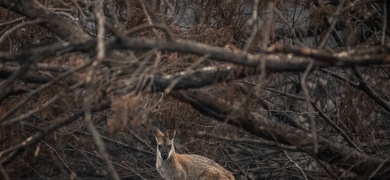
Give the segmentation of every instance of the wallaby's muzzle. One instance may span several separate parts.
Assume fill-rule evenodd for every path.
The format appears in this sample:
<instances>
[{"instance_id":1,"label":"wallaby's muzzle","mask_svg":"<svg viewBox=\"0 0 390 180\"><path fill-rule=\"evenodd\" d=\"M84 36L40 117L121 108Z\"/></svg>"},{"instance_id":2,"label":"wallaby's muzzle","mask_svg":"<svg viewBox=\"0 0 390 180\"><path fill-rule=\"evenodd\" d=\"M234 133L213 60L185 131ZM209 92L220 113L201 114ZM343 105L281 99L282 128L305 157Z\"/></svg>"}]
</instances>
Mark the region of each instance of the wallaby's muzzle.
<instances>
[{"instance_id":1,"label":"wallaby's muzzle","mask_svg":"<svg viewBox=\"0 0 390 180\"><path fill-rule=\"evenodd\" d=\"M161 155L161 156L165 161L168 157L168 153L166 152L162 152Z\"/></svg>"}]
</instances>

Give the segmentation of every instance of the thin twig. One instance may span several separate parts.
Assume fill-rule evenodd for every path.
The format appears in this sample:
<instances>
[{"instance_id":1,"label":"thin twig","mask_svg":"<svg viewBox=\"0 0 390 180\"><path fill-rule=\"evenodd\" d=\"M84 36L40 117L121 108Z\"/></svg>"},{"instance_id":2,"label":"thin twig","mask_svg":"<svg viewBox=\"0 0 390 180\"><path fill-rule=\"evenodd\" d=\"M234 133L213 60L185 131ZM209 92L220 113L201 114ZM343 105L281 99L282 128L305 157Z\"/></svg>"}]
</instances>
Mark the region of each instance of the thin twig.
<instances>
[{"instance_id":1,"label":"thin twig","mask_svg":"<svg viewBox=\"0 0 390 180\"><path fill-rule=\"evenodd\" d=\"M305 95L305 99L307 103L307 104L311 104L311 100L309 92L307 88L306 80L309 72L310 72L313 66L313 61L310 61L310 63L307 67L301 78L301 86L303 90ZM318 151L318 136L316 130L316 125L313 114L311 113L309 113L310 130L312 135L313 145L313 149L314 153L317 153ZM310 106L309 107L309 112L312 112Z\"/></svg>"},{"instance_id":2,"label":"thin twig","mask_svg":"<svg viewBox=\"0 0 390 180\"><path fill-rule=\"evenodd\" d=\"M297 167L302 174L305 180L307 180L308 179L305 173L301 167L288 155L287 151L284 150L284 153L285 155L289 160L291 162Z\"/></svg>"},{"instance_id":3,"label":"thin twig","mask_svg":"<svg viewBox=\"0 0 390 180\"><path fill-rule=\"evenodd\" d=\"M251 17L247 22L248 26L252 26L252 31L250 36L246 41L245 46L243 48L243 52L247 52L253 41L257 34L258 30L258 12L258 0L254 0L253 8L252 12L252 16Z\"/></svg>"},{"instance_id":4,"label":"thin twig","mask_svg":"<svg viewBox=\"0 0 390 180\"><path fill-rule=\"evenodd\" d=\"M383 108L388 112L390 112L390 104L388 103L375 92L369 87L366 81L364 81L364 79L362 75L356 66L355 65L352 69L355 75L359 80L359 83L358 88L364 92L370 97Z\"/></svg>"},{"instance_id":5,"label":"thin twig","mask_svg":"<svg viewBox=\"0 0 390 180\"><path fill-rule=\"evenodd\" d=\"M262 36L261 43L261 47L262 49L266 49L267 46L270 42L270 38L272 29L274 22L275 7L275 3L272 1L271 1L268 6L268 12L269 14L267 18L263 24L262 31L263 32L261 36Z\"/></svg>"},{"instance_id":6,"label":"thin twig","mask_svg":"<svg viewBox=\"0 0 390 180\"><path fill-rule=\"evenodd\" d=\"M48 143L44 141L40 141L43 143L50 149L55 153L59 160L61 160L62 163L70 173L72 170L69 166L69 165L63 157L61 157L61 156L54 147L53 147Z\"/></svg>"},{"instance_id":7,"label":"thin twig","mask_svg":"<svg viewBox=\"0 0 390 180\"><path fill-rule=\"evenodd\" d=\"M60 80L65 77L67 77L73 73L81 70L86 68L87 67L92 63L90 62L89 62L79 67L68 71L62 74L55 78L51 81L30 92L28 96L26 97L21 101L17 104L13 106L11 110L8 111L1 117L0 122L2 122L6 119L11 115L23 105L30 99L35 95L40 92L49 87ZM79 87L80 86L76 86L75 88ZM71 89L73 89L72 87Z\"/></svg>"},{"instance_id":8,"label":"thin twig","mask_svg":"<svg viewBox=\"0 0 390 180\"><path fill-rule=\"evenodd\" d=\"M27 17L22 17L9 21L1 23L0 22L0 27L3 26L7 25L12 24L25 19Z\"/></svg>"},{"instance_id":9,"label":"thin twig","mask_svg":"<svg viewBox=\"0 0 390 180\"><path fill-rule=\"evenodd\" d=\"M11 160L22 152L23 152L25 148L34 144L38 142L45 136L66 125L69 124L83 116L85 114L85 110L83 109L69 116L64 118L42 130L30 136L20 143L6 149L2 151L0 151L0 158L5 157L5 159L0 159L0 163L5 164L11 161ZM110 107L110 101L106 101L93 107L92 108L91 112L94 112L106 109ZM5 155L9 155L6 158Z\"/></svg>"},{"instance_id":10,"label":"thin twig","mask_svg":"<svg viewBox=\"0 0 390 180\"><path fill-rule=\"evenodd\" d=\"M151 150L155 150L155 148L154 148L142 138L140 137L132 131L129 132L132 134L133 138L134 137L141 143L145 146L149 148Z\"/></svg>"},{"instance_id":11,"label":"thin twig","mask_svg":"<svg viewBox=\"0 0 390 180\"><path fill-rule=\"evenodd\" d=\"M120 165L120 163L112 162L113 164L119 167L122 167L123 169L127 169L134 173L136 175L143 180L147 180L148 179L144 177L133 168L130 166L133 165L137 165L135 164L131 164L131 165L126 163L122 162ZM124 164L126 165L121 165ZM126 179L128 178L123 178Z\"/></svg>"},{"instance_id":12,"label":"thin twig","mask_svg":"<svg viewBox=\"0 0 390 180\"><path fill-rule=\"evenodd\" d=\"M320 68L319 70L326 73L331 75L331 76L336 78L346 83L347 83L352 86L356 88L357 88L359 84L354 82L347 78L336 73L324 68Z\"/></svg>"},{"instance_id":13,"label":"thin twig","mask_svg":"<svg viewBox=\"0 0 390 180\"><path fill-rule=\"evenodd\" d=\"M330 25L325 33L322 37L322 39L319 44L318 47L318 49L323 49L327 42L329 38L329 35L335 30L335 26L337 22L337 19L341 11L345 0L341 0L341 1L335 12L331 18L330 23ZM327 21L330 18L326 18Z\"/></svg>"},{"instance_id":14,"label":"thin twig","mask_svg":"<svg viewBox=\"0 0 390 180\"><path fill-rule=\"evenodd\" d=\"M374 177L378 172L390 159L390 157L386 158L372 173L368 179L370 180L370 179L374 178Z\"/></svg>"},{"instance_id":15,"label":"thin twig","mask_svg":"<svg viewBox=\"0 0 390 180\"><path fill-rule=\"evenodd\" d=\"M104 22L105 21L103 13L104 0L100 0L98 6L94 11L97 21L98 32L97 35L97 54L96 59L92 65L92 68L88 74L87 80L86 82L87 86L88 94L85 98L85 120L87 124L88 129L91 133L95 143L98 148L99 153L101 154L102 158L106 163L109 171L111 174L112 178L116 180L120 180L119 174L115 169L110 159L110 158L100 134L92 122L92 103L94 96L92 92L93 85L96 81L95 73L98 66L104 59L105 55L104 37L105 33Z\"/></svg>"},{"instance_id":16,"label":"thin twig","mask_svg":"<svg viewBox=\"0 0 390 180\"><path fill-rule=\"evenodd\" d=\"M330 170L327 166L327 165L330 166L327 164L326 164L316 157L315 158L317 162L325 171L327 173L334 179L339 179L338 176L333 173L333 170Z\"/></svg>"},{"instance_id":17,"label":"thin twig","mask_svg":"<svg viewBox=\"0 0 390 180\"><path fill-rule=\"evenodd\" d=\"M40 19L35 19L35 20L22 23L15 26L3 33L4 34L0 36L0 44L2 44L5 39L6 38L15 31L23 27L32 25L41 23L42 22L44 21Z\"/></svg>"},{"instance_id":18,"label":"thin twig","mask_svg":"<svg viewBox=\"0 0 390 180\"><path fill-rule=\"evenodd\" d=\"M0 170L3 175L4 179L6 180L10 180L10 177L7 172L2 163L0 163Z\"/></svg>"},{"instance_id":19,"label":"thin twig","mask_svg":"<svg viewBox=\"0 0 390 180\"><path fill-rule=\"evenodd\" d=\"M325 121L328 124L334 128L337 132L341 134L341 135L348 144L355 149L363 153L363 152L348 136L343 130L339 127L327 116L326 115L319 107L315 105L314 101L311 101L311 104L314 108Z\"/></svg>"},{"instance_id":20,"label":"thin twig","mask_svg":"<svg viewBox=\"0 0 390 180\"><path fill-rule=\"evenodd\" d=\"M146 25L141 25L133 28L126 32L125 34L129 36L130 36L137 33L141 32L148 29L154 29L154 28L162 30L166 35L166 39L169 41L174 40L174 36L172 32L170 31L166 25L160 24L144 24Z\"/></svg>"},{"instance_id":21,"label":"thin twig","mask_svg":"<svg viewBox=\"0 0 390 180\"><path fill-rule=\"evenodd\" d=\"M220 140L229 142L244 143L248 143L252 144L263 145L269 147L274 147L290 151L300 151L301 148L300 147L284 145L284 144L272 142L270 141L261 140L244 138L232 138L220 136L215 135L207 133L203 131L191 132L193 131L185 131L189 134L191 134L198 137L207 137Z\"/></svg>"},{"instance_id":22,"label":"thin twig","mask_svg":"<svg viewBox=\"0 0 390 180\"><path fill-rule=\"evenodd\" d=\"M155 155L155 153L152 153L149 151L144 150L136 148L120 141L110 138L106 136L100 135L102 139L108 142L113 143L117 145L132 149L133 150L141 151L142 153L150 155ZM75 133L79 133L83 135L92 136L92 134L82 131L78 131Z\"/></svg>"},{"instance_id":23,"label":"thin twig","mask_svg":"<svg viewBox=\"0 0 390 180\"><path fill-rule=\"evenodd\" d=\"M388 13L387 10L388 10L387 7L387 3L389 3L389 2L385 0L383 3L383 12L384 10L383 25L382 32L381 45L383 46L385 45L386 31L387 24L389 19L385 19L388 18L387 13Z\"/></svg>"},{"instance_id":24,"label":"thin twig","mask_svg":"<svg viewBox=\"0 0 390 180\"><path fill-rule=\"evenodd\" d=\"M0 121L1 123L1 126L6 126L25 120L35 114L43 110L48 107L55 102L61 97L65 95L65 93L63 92L58 92L58 93L43 104L42 105L27 112L19 116L6 121L5 122L5 118ZM70 88L70 90L73 90L80 87L82 84L83 83L78 83ZM10 114L9 113L8 111L6 115ZM1 122L1 121L3 121L4 120L4 122ZM19 102L18 106L20 104ZM11 109L14 110L14 109L15 108ZM23 100L26 101L28 100ZM21 105L23 105L22 103Z\"/></svg>"}]
</instances>

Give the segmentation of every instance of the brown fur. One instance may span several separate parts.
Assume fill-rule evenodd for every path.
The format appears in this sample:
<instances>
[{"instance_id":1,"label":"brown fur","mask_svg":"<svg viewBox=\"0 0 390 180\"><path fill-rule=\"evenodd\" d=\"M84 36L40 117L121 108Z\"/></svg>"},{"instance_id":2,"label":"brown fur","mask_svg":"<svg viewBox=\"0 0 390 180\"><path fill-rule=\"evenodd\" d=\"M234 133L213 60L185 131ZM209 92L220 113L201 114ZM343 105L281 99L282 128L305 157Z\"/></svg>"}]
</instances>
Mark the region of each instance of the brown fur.
<instances>
[{"instance_id":1,"label":"brown fur","mask_svg":"<svg viewBox=\"0 0 390 180\"><path fill-rule=\"evenodd\" d=\"M157 143L157 155L156 166L157 170L164 179L169 180L222 180L234 180L234 177L231 172L228 171L218 164L212 160L202 156L191 154L181 154L175 153L173 141L175 135L175 131L170 131L166 134L163 134L158 128L154 128L153 131L155 135ZM163 158L165 153L166 160Z\"/></svg>"}]
</instances>

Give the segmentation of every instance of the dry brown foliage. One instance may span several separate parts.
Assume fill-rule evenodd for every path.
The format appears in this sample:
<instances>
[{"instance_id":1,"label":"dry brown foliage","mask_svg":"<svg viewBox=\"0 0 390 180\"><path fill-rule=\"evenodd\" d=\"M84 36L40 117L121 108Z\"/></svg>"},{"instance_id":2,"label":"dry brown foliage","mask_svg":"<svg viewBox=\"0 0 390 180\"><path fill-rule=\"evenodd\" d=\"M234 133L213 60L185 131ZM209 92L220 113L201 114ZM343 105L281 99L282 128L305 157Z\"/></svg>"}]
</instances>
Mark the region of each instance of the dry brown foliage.
<instances>
[{"instance_id":1,"label":"dry brown foliage","mask_svg":"<svg viewBox=\"0 0 390 180\"><path fill-rule=\"evenodd\" d=\"M151 126L178 130L176 147L180 153L195 153L211 158L233 172L237 179L315 179L374 178L389 177L389 127L390 85L389 52L389 8L385 18L384 1L298 1L294 0L258 1L257 12L253 11L255 1L194 0L184 1L161 0L133 1L124 0L104 1L102 12L104 16L104 37L98 37L99 28L97 24L99 7L99 1L63 0L39 0L40 6L60 16L63 21L75 25L63 32L80 28L84 34L63 37L49 26L50 20L32 17L28 10L21 12L13 7L7 7L7 0L0 0L0 88L0 145L0 179L72 179L115 178L115 172L108 168L111 163L121 179L161 179L155 168L155 143L150 131ZM99 59L100 49L94 46L88 49L82 37L86 37L85 42L95 38L106 42L104 58ZM32 56L43 47L55 47L68 44L76 44L45 56ZM185 99L185 91L209 95L216 99L215 103L192 98ZM88 124L88 115L103 141L109 158L105 159L101 146ZM378 172L358 173L361 164L376 165L383 163ZM150 48L142 43L125 46L120 42L133 39L156 43ZM361 157L361 163L349 164L347 149L353 151L351 157ZM27 61L33 61L20 76L12 79ZM342 147L334 155L325 153L329 147ZM16 56L9 60L10 55L33 50L30 54ZM287 130L272 135L266 134L278 128ZM308 138L315 135L321 137L313 142ZM246 125L247 120L253 120L252 126ZM312 69L305 71L312 61ZM229 107L215 107L218 103ZM4 86L8 80L12 80L9 86ZM181 50L179 45L189 45ZM315 143L320 147L314 151ZM163 44L171 42L172 47ZM302 142L293 141L301 138Z\"/></svg>"}]
</instances>

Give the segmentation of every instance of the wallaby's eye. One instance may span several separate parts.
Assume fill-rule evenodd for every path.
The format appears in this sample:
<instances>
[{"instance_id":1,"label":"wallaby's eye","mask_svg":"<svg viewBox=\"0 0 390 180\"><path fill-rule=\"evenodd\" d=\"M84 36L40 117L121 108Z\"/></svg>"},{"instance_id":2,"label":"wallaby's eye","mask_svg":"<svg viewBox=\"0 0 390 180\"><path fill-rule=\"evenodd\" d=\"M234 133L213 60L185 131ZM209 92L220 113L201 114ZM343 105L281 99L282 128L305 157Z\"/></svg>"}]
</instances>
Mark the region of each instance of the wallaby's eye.
<instances>
[{"instance_id":1,"label":"wallaby's eye","mask_svg":"<svg viewBox=\"0 0 390 180\"><path fill-rule=\"evenodd\" d=\"M171 148L172 146L173 145L168 145L168 148Z\"/></svg>"},{"instance_id":2,"label":"wallaby's eye","mask_svg":"<svg viewBox=\"0 0 390 180\"><path fill-rule=\"evenodd\" d=\"M158 145L158 148L161 149L162 147L162 145Z\"/></svg>"}]
</instances>

